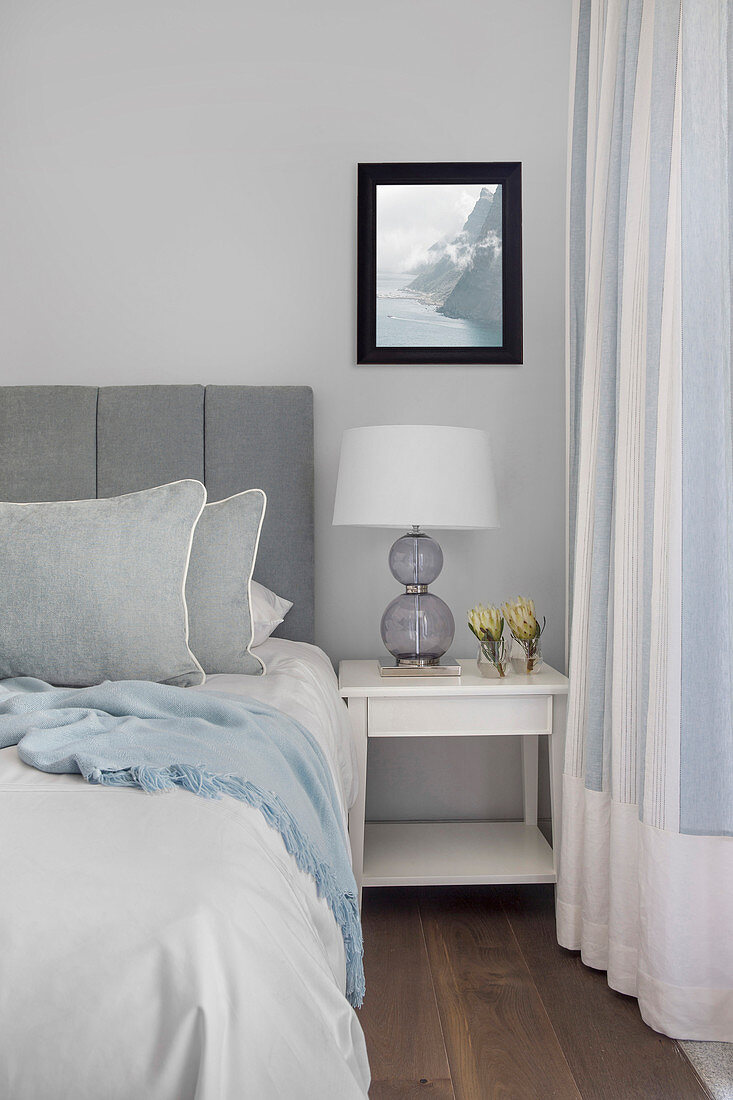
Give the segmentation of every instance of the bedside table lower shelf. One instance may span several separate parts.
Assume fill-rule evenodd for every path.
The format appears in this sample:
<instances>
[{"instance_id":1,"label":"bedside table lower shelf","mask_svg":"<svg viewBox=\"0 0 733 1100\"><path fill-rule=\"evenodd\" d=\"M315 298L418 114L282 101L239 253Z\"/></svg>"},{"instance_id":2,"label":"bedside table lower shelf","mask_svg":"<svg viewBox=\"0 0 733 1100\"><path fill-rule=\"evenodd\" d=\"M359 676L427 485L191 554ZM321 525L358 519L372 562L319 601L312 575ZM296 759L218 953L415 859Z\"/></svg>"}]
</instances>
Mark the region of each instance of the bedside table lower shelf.
<instances>
[{"instance_id":1,"label":"bedside table lower shelf","mask_svg":"<svg viewBox=\"0 0 733 1100\"><path fill-rule=\"evenodd\" d=\"M428 885L451 885L556 882L552 849L536 826L522 822L367 822L365 826L364 847L363 886Z\"/></svg>"}]
</instances>

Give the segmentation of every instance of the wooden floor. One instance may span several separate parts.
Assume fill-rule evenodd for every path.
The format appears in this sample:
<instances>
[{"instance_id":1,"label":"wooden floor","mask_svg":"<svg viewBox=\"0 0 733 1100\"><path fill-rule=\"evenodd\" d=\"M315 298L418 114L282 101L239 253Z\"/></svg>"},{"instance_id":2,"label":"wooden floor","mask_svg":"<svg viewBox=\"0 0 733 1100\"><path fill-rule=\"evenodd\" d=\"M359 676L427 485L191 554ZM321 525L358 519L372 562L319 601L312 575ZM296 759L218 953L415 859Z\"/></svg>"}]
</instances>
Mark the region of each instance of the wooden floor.
<instances>
[{"instance_id":1,"label":"wooden floor","mask_svg":"<svg viewBox=\"0 0 733 1100\"><path fill-rule=\"evenodd\" d=\"M602 974L583 966L578 955L556 945L552 886L382 889L365 890L363 910L367 996L360 1017L366 1036L372 1072L371 1100L423 1098L454 1100L705 1100L709 1095L677 1044L644 1025L635 1000L610 991Z\"/></svg>"}]
</instances>

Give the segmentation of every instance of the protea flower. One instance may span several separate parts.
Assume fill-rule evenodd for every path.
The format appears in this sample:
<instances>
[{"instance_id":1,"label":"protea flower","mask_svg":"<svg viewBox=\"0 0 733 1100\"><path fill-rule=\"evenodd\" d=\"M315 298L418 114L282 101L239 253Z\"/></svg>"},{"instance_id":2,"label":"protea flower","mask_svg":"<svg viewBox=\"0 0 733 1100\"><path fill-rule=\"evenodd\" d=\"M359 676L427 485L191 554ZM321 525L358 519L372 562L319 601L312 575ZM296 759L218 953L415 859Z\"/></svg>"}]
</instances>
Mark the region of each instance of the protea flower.
<instances>
[{"instance_id":1,"label":"protea flower","mask_svg":"<svg viewBox=\"0 0 733 1100\"><path fill-rule=\"evenodd\" d=\"M544 618L541 628L536 617L534 601L528 598L518 597L514 600L505 602L502 606L502 610L514 638L521 644L526 656L526 670L528 674L534 672L541 659L539 652L539 640L547 622Z\"/></svg>"},{"instance_id":2,"label":"protea flower","mask_svg":"<svg viewBox=\"0 0 733 1100\"><path fill-rule=\"evenodd\" d=\"M500 609L492 605L486 606L479 604L468 612L468 622L470 628L479 641L490 639L497 641L501 638L504 622Z\"/></svg>"}]
</instances>

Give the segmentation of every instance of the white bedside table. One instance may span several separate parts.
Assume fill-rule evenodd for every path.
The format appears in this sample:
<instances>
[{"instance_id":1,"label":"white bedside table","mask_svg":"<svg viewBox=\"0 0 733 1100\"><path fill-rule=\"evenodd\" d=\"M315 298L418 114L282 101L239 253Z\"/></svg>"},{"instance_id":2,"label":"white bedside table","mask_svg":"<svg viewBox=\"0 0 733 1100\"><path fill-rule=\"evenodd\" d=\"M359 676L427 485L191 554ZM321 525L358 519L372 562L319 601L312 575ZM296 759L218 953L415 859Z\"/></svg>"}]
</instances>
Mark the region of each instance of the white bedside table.
<instances>
[{"instance_id":1,"label":"white bedside table","mask_svg":"<svg viewBox=\"0 0 733 1100\"><path fill-rule=\"evenodd\" d=\"M514 675L497 680L481 677L475 660L461 660L461 677L382 678L375 660L341 661L339 668L340 695L347 701L357 746L360 792L348 818L354 871L359 891L365 886L556 882L560 822L559 802L561 790L568 678L546 665L537 675ZM517 822L365 822L365 809L368 743L373 738L393 737L416 738L433 737L521 736L525 819ZM551 805L554 851L537 827L538 749L539 737L549 738Z\"/></svg>"}]
</instances>

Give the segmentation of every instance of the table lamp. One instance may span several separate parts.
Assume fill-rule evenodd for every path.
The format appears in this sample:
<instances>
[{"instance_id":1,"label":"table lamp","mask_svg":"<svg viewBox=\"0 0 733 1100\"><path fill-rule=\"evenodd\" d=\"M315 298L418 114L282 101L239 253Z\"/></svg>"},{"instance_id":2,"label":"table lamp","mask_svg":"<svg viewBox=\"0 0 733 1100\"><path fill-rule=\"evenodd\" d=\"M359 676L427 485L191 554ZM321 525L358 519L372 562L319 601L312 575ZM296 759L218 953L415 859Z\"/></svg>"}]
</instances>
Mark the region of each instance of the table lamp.
<instances>
[{"instance_id":1,"label":"table lamp","mask_svg":"<svg viewBox=\"0 0 733 1100\"><path fill-rule=\"evenodd\" d=\"M409 529L390 548L389 563L392 574L406 590L389 603L381 619L381 638L395 660L380 662L381 674L460 674L460 667L445 656L454 638L454 618L446 603L427 589L443 568L443 553L438 543L421 528L478 529L499 527L489 435L483 430L445 426L411 425L386 425L347 429L343 436L332 524Z\"/></svg>"}]
</instances>

